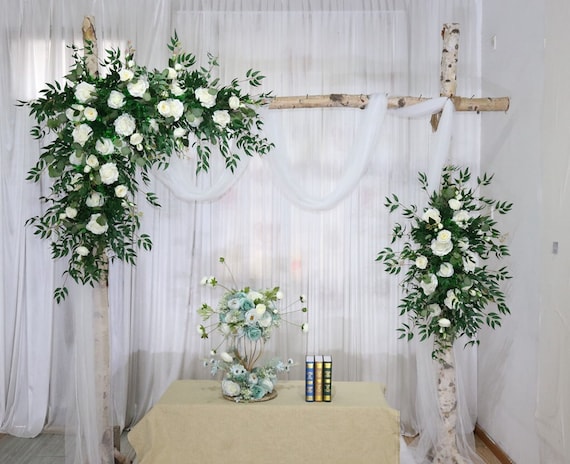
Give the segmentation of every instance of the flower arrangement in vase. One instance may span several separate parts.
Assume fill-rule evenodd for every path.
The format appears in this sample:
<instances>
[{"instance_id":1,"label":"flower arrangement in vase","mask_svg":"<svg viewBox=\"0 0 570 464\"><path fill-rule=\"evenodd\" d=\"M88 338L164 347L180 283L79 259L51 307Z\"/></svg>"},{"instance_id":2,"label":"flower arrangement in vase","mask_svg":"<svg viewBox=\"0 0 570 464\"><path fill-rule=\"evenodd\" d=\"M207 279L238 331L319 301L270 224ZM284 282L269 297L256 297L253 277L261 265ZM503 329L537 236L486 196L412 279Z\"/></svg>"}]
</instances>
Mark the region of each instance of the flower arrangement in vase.
<instances>
[{"instance_id":1,"label":"flower arrangement in vase","mask_svg":"<svg viewBox=\"0 0 570 464\"><path fill-rule=\"evenodd\" d=\"M208 339L211 332L217 332L222 336L222 340L217 347L211 350L212 358L204 362L210 368L212 375L223 372L222 391L225 398L238 402L261 401L274 398L277 393L275 389L278 373L288 371L294 363L292 359L286 361L274 360L258 366L264 352L264 347L274 331L284 322L297 326L305 334L308 330L308 322L295 323L288 320L286 316L296 313L307 314L306 297L302 294L297 301L302 304L301 308L280 310L278 304L284 296L279 287L257 290L247 287L238 287L235 283L231 288L223 285L213 276L202 278L201 285L223 288L225 291L216 308L204 302L197 312L204 321L216 318L210 325L199 324L198 329L202 339ZM223 256L219 261L227 267ZM225 345L225 350L219 353L219 348Z\"/></svg>"}]
</instances>

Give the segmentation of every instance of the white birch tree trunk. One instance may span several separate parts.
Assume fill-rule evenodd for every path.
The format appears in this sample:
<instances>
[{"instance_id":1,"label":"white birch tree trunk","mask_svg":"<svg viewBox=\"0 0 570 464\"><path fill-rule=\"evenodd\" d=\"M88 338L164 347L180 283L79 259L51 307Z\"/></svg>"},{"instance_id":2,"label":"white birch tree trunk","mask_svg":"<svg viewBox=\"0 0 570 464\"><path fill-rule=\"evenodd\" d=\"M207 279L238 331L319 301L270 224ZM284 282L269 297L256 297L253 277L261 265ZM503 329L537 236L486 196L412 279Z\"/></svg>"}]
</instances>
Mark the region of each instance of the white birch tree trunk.
<instances>
[{"instance_id":1,"label":"white birch tree trunk","mask_svg":"<svg viewBox=\"0 0 570 464\"><path fill-rule=\"evenodd\" d=\"M453 351L453 347L449 347L443 350L441 358L438 363L438 382L437 389L438 393L439 409L442 421L442 429L439 431L433 464L465 464L466 460L461 456L457 447L456 434L457 410L457 393L455 369L455 363Z\"/></svg>"}]
</instances>

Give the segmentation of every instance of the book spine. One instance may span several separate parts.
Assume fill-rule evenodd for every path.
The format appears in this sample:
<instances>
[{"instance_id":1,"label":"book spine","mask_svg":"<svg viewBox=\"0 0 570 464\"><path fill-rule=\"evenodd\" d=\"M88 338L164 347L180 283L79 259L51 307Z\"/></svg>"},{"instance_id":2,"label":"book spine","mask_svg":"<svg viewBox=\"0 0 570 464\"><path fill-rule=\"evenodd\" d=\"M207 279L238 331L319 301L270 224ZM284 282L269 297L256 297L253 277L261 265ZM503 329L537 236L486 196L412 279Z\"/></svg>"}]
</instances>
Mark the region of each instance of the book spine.
<instances>
[{"instance_id":1,"label":"book spine","mask_svg":"<svg viewBox=\"0 0 570 464\"><path fill-rule=\"evenodd\" d=\"M332 356L324 356L323 359L323 401L327 402L331 402L332 398Z\"/></svg>"},{"instance_id":2,"label":"book spine","mask_svg":"<svg viewBox=\"0 0 570 464\"><path fill-rule=\"evenodd\" d=\"M314 368L315 370L314 374L315 378L315 390L314 394L315 402L323 402L323 357L319 355L315 357L315 364Z\"/></svg>"},{"instance_id":3,"label":"book spine","mask_svg":"<svg viewBox=\"0 0 570 464\"><path fill-rule=\"evenodd\" d=\"M315 391L314 374L315 376L314 365L314 356L306 356L305 384L305 399L307 402L311 402L315 401L314 393Z\"/></svg>"}]
</instances>

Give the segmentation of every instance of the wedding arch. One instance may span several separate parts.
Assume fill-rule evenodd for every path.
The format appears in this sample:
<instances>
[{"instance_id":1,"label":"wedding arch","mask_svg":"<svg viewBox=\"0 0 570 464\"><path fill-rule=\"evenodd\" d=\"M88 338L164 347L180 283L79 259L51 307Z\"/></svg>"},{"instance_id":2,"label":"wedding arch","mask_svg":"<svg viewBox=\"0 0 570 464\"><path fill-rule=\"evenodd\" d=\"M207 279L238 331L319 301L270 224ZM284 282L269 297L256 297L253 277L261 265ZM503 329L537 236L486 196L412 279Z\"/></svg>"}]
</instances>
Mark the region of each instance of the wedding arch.
<instances>
[{"instance_id":1,"label":"wedding arch","mask_svg":"<svg viewBox=\"0 0 570 464\"><path fill-rule=\"evenodd\" d=\"M405 117L424 116L428 114L441 114L441 119L434 118L434 126L438 126L439 135L438 150L442 158L439 162L443 163L449 146L450 128L454 109L462 111L505 111L508 107L508 99L464 99L454 96L453 92L438 99L432 99L405 97L387 98L381 95L375 96L368 96L332 95L325 97L289 97L281 99L277 97L268 102L269 108L283 108L292 107L296 108L322 106L342 106L367 108L366 112L370 112L380 119L387 108L402 108L397 110L398 114ZM343 197L342 193L336 192L335 198L324 201L318 198L310 199L308 195L300 195L300 200L303 207L311 209L326 208L338 201ZM369 153L374 144L374 140L362 141L363 147L354 150L358 153ZM346 184L350 185L358 175L358 170L347 177ZM360 170L366 168L366 157L356 164ZM286 167L278 166L274 169L282 169L281 173L278 178L285 178ZM434 167L432 175L437 175L439 169ZM276 159L283 160L284 158L274 153ZM444 68L448 70L454 70L454 65ZM267 115L263 117L275 117L272 115ZM494 106L491 108L484 105ZM278 145L277 149L282 149Z\"/></svg>"}]
</instances>

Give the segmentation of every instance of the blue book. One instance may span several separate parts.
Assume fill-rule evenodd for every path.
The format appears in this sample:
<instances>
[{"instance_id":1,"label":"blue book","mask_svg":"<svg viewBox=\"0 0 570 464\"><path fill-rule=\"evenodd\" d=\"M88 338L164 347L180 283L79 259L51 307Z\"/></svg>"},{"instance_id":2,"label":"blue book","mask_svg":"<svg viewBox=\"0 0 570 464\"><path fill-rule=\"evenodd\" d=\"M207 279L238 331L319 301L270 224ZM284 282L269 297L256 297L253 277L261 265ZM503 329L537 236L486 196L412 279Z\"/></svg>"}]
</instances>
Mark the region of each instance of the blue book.
<instances>
[{"instance_id":1,"label":"blue book","mask_svg":"<svg viewBox=\"0 0 570 464\"><path fill-rule=\"evenodd\" d=\"M307 402L311 402L315 401L315 382L314 384L315 379L314 374L315 374L314 365L314 356L308 355L306 356L305 385L305 398Z\"/></svg>"}]
</instances>

